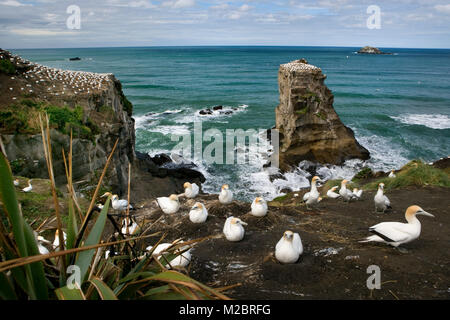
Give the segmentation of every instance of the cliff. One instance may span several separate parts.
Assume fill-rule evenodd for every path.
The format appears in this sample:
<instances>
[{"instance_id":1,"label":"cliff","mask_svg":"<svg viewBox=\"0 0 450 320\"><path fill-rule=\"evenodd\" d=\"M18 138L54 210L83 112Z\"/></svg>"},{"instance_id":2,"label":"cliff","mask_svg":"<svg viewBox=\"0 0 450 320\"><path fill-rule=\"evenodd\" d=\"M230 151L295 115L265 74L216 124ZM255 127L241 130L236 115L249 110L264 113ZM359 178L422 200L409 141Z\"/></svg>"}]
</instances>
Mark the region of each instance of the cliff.
<instances>
[{"instance_id":1,"label":"cliff","mask_svg":"<svg viewBox=\"0 0 450 320\"><path fill-rule=\"evenodd\" d=\"M292 166L297 166L300 161L307 160L328 164L341 164L345 161L352 158L369 159L369 152L356 141L353 131L342 123L333 106L334 96L324 83L326 77L318 67L309 64L303 59L281 65L278 76L280 97L280 103L276 110L276 128L280 133L280 166L281 170L287 170Z\"/></svg>"},{"instance_id":2,"label":"cliff","mask_svg":"<svg viewBox=\"0 0 450 320\"><path fill-rule=\"evenodd\" d=\"M121 84L113 74L99 74L87 72L61 70L47 67L25 60L20 57L11 55L8 51L0 50L0 131L7 155L11 163L14 175L32 178L48 178L38 119L40 112L49 114L53 151L53 163L56 183L61 186L66 183L65 172L61 149L69 150L69 134L73 130L73 178L79 190L92 190L92 186L96 184L116 140L120 139L104 181L104 187L120 195L127 193L129 162L133 165L133 177L145 176L146 180L134 185L132 182L132 188L146 188L147 195L160 195L181 190L184 182L184 176L164 171L156 177L152 173L158 173L158 166L149 159L143 162L135 157L135 128L132 116L132 106L123 93ZM166 189L155 183L155 179L160 183L165 180ZM202 174L189 172L190 174L204 180Z\"/></svg>"}]
</instances>

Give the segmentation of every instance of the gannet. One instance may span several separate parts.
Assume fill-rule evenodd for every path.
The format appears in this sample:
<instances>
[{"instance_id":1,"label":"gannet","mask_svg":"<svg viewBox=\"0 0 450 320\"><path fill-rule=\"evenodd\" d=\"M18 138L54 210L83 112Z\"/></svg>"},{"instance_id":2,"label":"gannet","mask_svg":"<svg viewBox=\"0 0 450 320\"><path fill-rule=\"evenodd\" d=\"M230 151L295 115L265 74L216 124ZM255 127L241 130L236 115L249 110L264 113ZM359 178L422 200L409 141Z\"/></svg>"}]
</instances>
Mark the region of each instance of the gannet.
<instances>
[{"instance_id":1,"label":"gannet","mask_svg":"<svg viewBox=\"0 0 450 320\"><path fill-rule=\"evenodd\" d=\"M223 185L221 188L221 192L219 195L219 202L223 204L228 204L232 202L233 198L233 193L229 190L229 186L227 185Z\"/></svg>"},{"instance_id":2,"label":"gannet","mask_svg":"<svg viewBox=\"0 0 450 320\"><path fill-rule=\"evenodd\" d=\"M191 249L187 250L185 250L189 247L185 246L181 248L174 251L174 254L178 255L168 263L171 265L166 267L170 270L170 266L175 267L186 267L190 262L192 257L191 253ZM157 246L153 252L152 255L157 257L161 255L176 243L162 243ZM152 246L148 246L145 250L150 251L154 248ZM164 259L160 262L166 262Z\"/></svg>"},{"instance_id":3,"label":"gannet","mask_svg":"<svg viewBox=\"0 0 450 320\"><path fill-rule=\"evenodd\" d=\"M162 211L167 214L171 214L175 213L179 210L180 206L179 200L177 195L172 194L170 197L161 197L157 198L157 202Z\"/></svg>"},{"instance_id":4,"label":"gannet","mask_svg":"<svg viewBox=\"0 0 450 320\"><path fill-rule=\"evenodd\" d=\"M20 185L19 179L15 179L14 182L14 186L19 186L19 183Z\"/></svg>"},{"instance_id":5,"label":"gannet","mask_svg":"<svg viewBox=\"0 0 450 320\"><path fill-rule=\"evenodd\" d=\"M278 261L285 264L290 264L294 263L298 261L299 257L303 252L303 248L302 244L301 239L298 233L294 233L291 231L286 231L283 236L278 242L275 249L275 256Z\"/></svg>"},{"instance_id":6,"label":"gannet","mask_svg":"<svg viewBox=\"0 0 450 320\"><path fill-rule=\"evenodd\" d=\"M268 206L265 200L261 197L256 197L258 198L255 198L251 205L251 213L253 216L260 217L267 215L268 207Z\"/></svg>"},{"instance_id":7,"label":"gannet","mask_svg":"<svg viewBox=\"0 0 450 320\"><path fill-rule=\"evenodd\" d=\"M33 180L28 180L28 186L22 189L23 192L31 192L33 187L32 188L31 181Z\"/></svg>"},{"instance_id":8,"label":"gannet","mask_svg":"<svg viewBox=\"0 0 450 320\"><path fill-rule=\"evenodd\" d=\"M139 227L137 223L131 219L127 217L123 220L122 224L122 228L121 231L123 235L133 235L139 231ZM128 231L127 233L127 229L128 227Z\"/></svg>"},{"instance_id":9,"label":"gannet","mask_svg":"<svg viewBox=\"0 0 450 320\"><path fill-rule=\"evenodd\" d=\"M379 186L378 190L374 198L375 208L375 212L377 212L381 209L384 213L387 209L391 209L390 201L383 193L384 187L384 183L380 183Z\"/></svg>"},{"instance_id":10,"label":"gannet","mask_svg":"<svg viewBox=\"0 0 450 320\"><path fill-rule=\"evenodd\" d=\"M306 202L309 198L311 196L316 199L319 197L319 193L317 189L317 184L316 186L317 181L320 181L320 178L316 176L314 176L311 181L311 188L310 192L305 193L302 200Z\"/></svg>"},{"instance_id":11,"label":"gannet","mask_svg":"<svg viewBox=\"0 0 450 320\"><path fill-rule=\"evenodd\" d=\"M53 248L56 250L54 251L59 250L60 243L59 240L59 231L57 228L55 232L55 237L53 243ZM64 244L66 244L67 234L63 231Z\"/></svg>"},{"instance_id":12,"label":"gannet","mask_svg":"<svg viewBox=\"0 0 450 320\"><path fill-rule=\"evenodd\" d=\"M187 181L184 185L185 191L184 195L188 198L194 198L198 195L199 191L199 187L198 185L194 183L192 184L188 182Z\"/></svg>"},{"instance_id":13,"label":"gannet","mask_svg":"<svg viewBox=\"0 0 450 320\"><path fill-rule=\"evenodd\" d=\"M240 219L232 216L228 218L227 217L223 230L223 232L227 240L235 242L240 241L244 238L245 230L243 226L244 226L248 225Z\"/></svg>"},{"instance_id":14,"label":"gannet","mask_svg":"<svg viewBox=\"0 0 450 320\"><path fill-rule=\"evenodd\" d=\"M101 197L112 196L111 199L112 208L115 210L122 211L126 211L128 206L128 201L126 200L120 200L118 196L119 195L113 195L109 192L107 192ZM133 209L132 205L130 205L130 210Z\"/></svg>"},{"instance_id":15,"label":"gannet","mask_svg":"<svg viewBox=\"0 0 450 320\"><path fill-rule=\"evenodd\" d=\"M202 203L198 202L192 207L192 208L190 212L189 213L189 218L191 222L196 223L203 223L207 220L208 214L208 212L206 208Z\"/></svg>"},{"instance_id":16,"label":"gannet","mask_svg":"<svg viewBox=\"0 0 450 320\"><path fill-rule=\"evenodd\" d=\"M435 217L433 215L425 211L417 205L413 205L406 210L405 217L408 223L392 222L383 222L369 228L369 231L376 234L368 237L364 240L360 241L361 243L372 242L381 242L397 247L402 244L410 242L418 238L421 232L421 224L416 215L423 215L431 217Z\"/></svg>"},{"instance_id":17,"label":"gannet","mask_svg":"<svg viewBox=\"0 0 450 320\"><path fill-rule=\"evenodd\" d=\"M345 179L341 182L341 189L340 187L339 193L343 199L343 200L348 202L353 199L355 198L355 197L351 191L346 188L346 186L349 181Z\"/></svg>"},{"instance_id":18,"label":"gannet","mask_svg":"<svg viewBox=\"0 0 450 320\"><path fill-rule=\"evenodd\" d=\"M363 191L362 189L360 190L356 188L353 189L353 194L355 197L355 198L359 200L361 198Z\"/></svg>"},{"instance_id":19,"label":"gannet","mask_svg":"<svg viewBox=\"0 0 450 320\"><path fill-rule=\"evenodd\" d=\"M52 243L41 236L38 236L38 233L35 231L33 231L35 236L35 238L37 242L38 249L40 254L44 255L49 253L49 251L42 243L50 244Z\"/></svg>"},{"instance_id":20,"label":"gannet","mask_svg":"<svg viewBox=\"0 0 450 320\"><path fill-rule=\"evenodd\" d=\"M334 199L339 198L340 196L339 194L334 191L338 189L338 186L336 186L327 191L327 197Z\"/></svg>"},{"instance_id":21,"label":"gannet","mask_svg":"<svg viewBox=\"0 0 450 320\"><path fill-rule=\"evenodd\" d=\"M396 178L396 176L393 169L392 171L391 169L391 171L388 177L391 178Z\"/></svg>"}]
</instances>

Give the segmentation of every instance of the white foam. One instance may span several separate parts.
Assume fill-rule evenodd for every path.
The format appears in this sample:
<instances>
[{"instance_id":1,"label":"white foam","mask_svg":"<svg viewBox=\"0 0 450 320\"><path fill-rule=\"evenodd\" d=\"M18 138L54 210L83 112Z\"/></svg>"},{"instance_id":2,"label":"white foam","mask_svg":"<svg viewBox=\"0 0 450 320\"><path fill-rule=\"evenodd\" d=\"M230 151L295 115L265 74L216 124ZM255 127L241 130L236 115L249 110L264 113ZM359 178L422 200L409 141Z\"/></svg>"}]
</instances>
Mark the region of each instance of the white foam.
<instances>
[{"instance_id":1,"label":"white foam","mask_svg":"<svg viewBox=\"0 0 450 320\"><path fill-rule=\"evenodd\" d=\"M167 116L183 112L183 110L179 109L175 109L177 110L167 110L163 112L150 112L140 116L133 116L135 120L135 127L140 129L145 128L149 128L149 126L153 126L155 125L154 121L159 119L163 116Z\"/></svg>"},{"instance_id":2,"label":"white foam","mask_svg":"<svg viewBox=\"0 0 450 320\"><path fill-rule=\"evenodd\" d=\"M392 119L399 121L405 124L414 125L422 125L434 129L450 129L450 118L448 115L436 114L404 114L406 115L395 116L391 116Z\"/></svg>"},{"instance_id":3,"label":"white foam","mask_svg":"<svg viewBox=\"0 0 450 320\"><path fill-rule=\"evenodd\" d=\"M148 130L146 131L160 133L164 135L184 135L189 134L192 132L191 131L187 125L160 125L156 126L153 126L145 129Z\"/></svg>"},{"instance_id":4,"label":"white foam","mask_svg":"<svg viewBox=\"0 0 450 320\"><path fill-rule=\"evenodd\" d=\"M208 108L212 111L212 114L203 115L199 113L203 110L195 110L194 114L189 114L181 118L175 120L176 123L185 123L200 122L206 120L210 120L214 119L214 122L227 123L227 121L217 121L216 119L224 117L231 117L236 114L246 111L249 105L240 105L237 107L225 106L220 110L213 110L212 108Z\"/></svg>"}]
</instances>

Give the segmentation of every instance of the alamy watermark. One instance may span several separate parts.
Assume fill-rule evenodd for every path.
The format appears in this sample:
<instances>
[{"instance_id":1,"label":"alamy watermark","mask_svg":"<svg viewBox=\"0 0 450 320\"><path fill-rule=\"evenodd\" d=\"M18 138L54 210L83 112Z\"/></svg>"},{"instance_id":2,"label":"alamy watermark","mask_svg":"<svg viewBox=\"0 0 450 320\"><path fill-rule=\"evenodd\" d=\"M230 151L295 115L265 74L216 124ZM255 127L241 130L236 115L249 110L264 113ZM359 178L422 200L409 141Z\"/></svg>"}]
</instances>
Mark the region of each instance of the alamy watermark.
<instances>
[{"instance_id":1,"label":"alamy watermark","mask_svg":"<svg viewBox=\"0 0 450 320\"><path fill-rule=\"evenodd\" d=\"M377 289L381 289L381 270L379 266L376 265L372 265L367 268L367 274L371 274L368 278L366 282L367 288L370 290Z\"/></svg>"},{"instance_id":2,"label":"alamy watermark","mask_svg":"<svg viewBox=\"0 0 450 320\"><path fill-rule=\"evenodd\" d=\"M381 9L379 6L375 5L370 5L367 9L366 13L371 15L367 18L367 20L366 24L368 29L381 29Z\"/></svg>"},{"instance_id":3,"label":"alamy watermark","mask_svg":"<svg viewBox=\"0 0 450 320\"><path fill-rule=\"evenodd\" d=\"M71 5L67 7L66 12L66 13L71 15L66 19L66 25L68 29L73 30L77 30L81 29L81 9L79 6L75 5Z\"/></svg>"}]
</instances>

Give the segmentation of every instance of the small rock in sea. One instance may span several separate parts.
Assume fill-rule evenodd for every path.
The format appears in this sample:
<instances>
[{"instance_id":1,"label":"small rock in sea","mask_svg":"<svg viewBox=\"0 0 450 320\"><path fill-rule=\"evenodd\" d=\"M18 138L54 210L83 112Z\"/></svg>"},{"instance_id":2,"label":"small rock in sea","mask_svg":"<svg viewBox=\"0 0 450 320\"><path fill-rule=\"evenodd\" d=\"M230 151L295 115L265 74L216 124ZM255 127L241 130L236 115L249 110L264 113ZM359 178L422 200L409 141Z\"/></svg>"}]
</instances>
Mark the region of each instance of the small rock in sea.
<instances>
[{"instance_id":1,"label":"small rock in sea","mask_svg":"<svg viewBox=\"0 0 450 320\"><path fill-rule=\"evenodd\" d=\"M215 111L224 109L222 108L224 107L220 105L218 106L213 107L214 112Z\"/></svg>"},{"instance_id":2,"label":"small rock in sea","mask_svg":"<svg viewBox=\"0 0 450 320\"><path fill-rule=\"evenodd\" d=\"M206 110L202 110L198 113L201 115L209 115L213 114L212 110L210 109L204 109Z\"/></svg>"}]
</instances>

